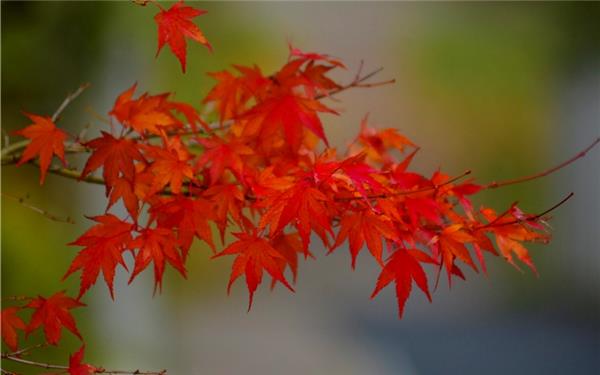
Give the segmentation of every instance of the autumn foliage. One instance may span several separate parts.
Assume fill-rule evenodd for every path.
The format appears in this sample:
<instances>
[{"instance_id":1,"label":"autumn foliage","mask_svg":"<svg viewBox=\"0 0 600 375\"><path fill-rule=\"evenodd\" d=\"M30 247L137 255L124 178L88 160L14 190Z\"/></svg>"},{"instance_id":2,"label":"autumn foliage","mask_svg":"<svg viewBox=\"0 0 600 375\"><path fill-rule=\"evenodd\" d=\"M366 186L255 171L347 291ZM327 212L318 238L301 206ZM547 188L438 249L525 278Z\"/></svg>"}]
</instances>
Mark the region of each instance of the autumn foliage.
<instances>
[{"instance_id":1,"label":"autumn foliage","mask_svg":"<svg viewBox=\"0 0 600 375\"><path fill-rule=\"evenodd\" d=\"M401 317L414 285L430 300L434 281L428 279L424 269L430 267L438 279L442 273L449 282L458 277L464 280L463 268L486 271L485 254L499 256L518 268L522 264L537 272L525 244L549 241L543 215L524 214L515 204L499 214L488 207L474 207L470 198L481 190L498 185L481 185L468 178L469 172L454 176L438 170L430 176L421 174L411 166L420 148L395 129L375 129L366 116L353 142L343 151L330 147L323 120L339 114L329 106L330 98L341 91L390 83L369 81L373 75L360 73L349 83L340 83L331 78L331 72L348 70L340 60L324 54L307 53L290 46L288 58L276 72L263 72L259 67L234 65L230 70L209 73L216 83L203 100L203 111L189 104L175 101L170 93L140 93L135 83L118 95L109 113L111 123L94 139L75 139L57 126L57 118L26 113L32 124L16 133L29 139L16 164L38 163L42 184L48 172L105 185L106 211L90 218L90 226L64 253L74 258L64 277L80 277L80 289L73 299L61 291L47 298L41 296L2 310L2 338L12 352L19 350L18 331L29 333L42 328L48 345L60 344L62 327L81 338L70 309L86 306L81 302L88 291L102 279L112 298L119 299L113 285L116 272L127 272L132 283L141 272L153 272L156 291L161 289L167 267L186 277L186 262L195 241L205 243L215 260L232 262L227 291L242 277L249 292L249 310L254 295L266 275L293 293L300 260L337 251L349 251L349 266L356 268L358 257L368 257L382 268L371 297L393 284ZM166 43L186 71L186 38L212 48L192 19L206 13L179 2L166 10L161 8L155 18L158 28L158 54ZM71 374L91 374L105 370L82 363L84 347L72 355L67 370ZM77 169L65 169L65 154L87 154L87 161ZM34 313L27 323L17 314L24 309ZM116 216L115 204L124 206L127 215ZM63 166L50 167L55 156Z\"/></svg>"}]
</instances>

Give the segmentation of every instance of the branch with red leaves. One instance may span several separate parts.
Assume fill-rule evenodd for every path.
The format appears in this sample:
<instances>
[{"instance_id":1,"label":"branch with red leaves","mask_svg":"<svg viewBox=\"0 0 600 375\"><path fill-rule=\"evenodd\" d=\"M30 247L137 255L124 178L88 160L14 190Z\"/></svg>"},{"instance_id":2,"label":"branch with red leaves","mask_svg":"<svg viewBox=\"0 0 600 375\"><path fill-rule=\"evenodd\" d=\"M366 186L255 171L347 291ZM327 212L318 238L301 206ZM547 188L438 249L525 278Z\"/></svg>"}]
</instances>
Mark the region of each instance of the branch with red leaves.
<instances>
[{"instance_id":1,"label":"branch with red leaves","mask_svg":"<svg viewBox=\"0 0 600 375\"><path fill-rule=\"evenodd\" d=\"M370 82L381 69L362 75L363 63L350 83L342 84L331 79L331 72L348 69L341 60L325 54L309 53L290 46L288 58L278 71L266 76L259 67L234 65L232 69L208 74L217 82L202 100L202 112L190 104L173 100L170 94L136 94L137 83L119 94L99 135L91 140L71 135L57 125L62 111L86 89L86 84L67 97L52 116L25 113L32 123L15 133L28 139L5 146L2 151L2 165L29 164L40 168L40 185L48 173L104 186L107 200L104 213L90 217L94 225L68 245L79 248L63 278L79 273L80 283L76 299L59 292L50 297L13 299L25 304L2 309L2 338L12 352L1 355L5 360L76 374L166 374L162 372L110 371L83 363L84 345L70 357L69 366L45 364L21 357L31 349L19 349L19 336L43 328L47 345L58 345L63 327L82 340L70 310L84 306L82 299L102 276L112 298L116 298L113 281L120 268L128 272L130 283L149 268L153 270L155 291L162 291L164 274L169 266L186 278L186 262L194 241L200 241L213 252L212 258L234 257L227 292L243 275L249 292L249 310L265 273L271 277L273 286L278 282L293 292L300 258L315 258L314 240L320 240L327 255L347 245L353 270L363 249L381 269L371 298L394 282L399 316L403 313L414 283L431 300L429 284L423 265L437 269L436 286L444 270L449 284L457 277L465 280L464 267L487 272L484 252L502 258L519 270L518 261L538 273L525 244L533 242L547 243L550 239L546 215L566 202L573 193L540 214L525 214L515 203L499 214L487 205L475 209L470 198L480 191L529 181L555 173L583 157L600 142L599 138L571 158L538 174L481 185L473 181L470 170L454 177L439 170L428 177L413 169L412 162L420 148L394 128L374 129L365 117L353 142L341 152L330 146L322 118L340 115L326 104L333 96L350 89L379 87L395 81ZM192 19L207 12L178 3L166 10L156 2L150 1L160 9L154 20L158 25L158 54L167 43L186 72L186 37L213 48ZM67 166L68 156L85 155L84 166ZM27 203L27 207L55 221L57 217ZM114 205L121 205L128 213L123 218L114 214ZM26 309L34 310L27 325L19 314ZM125 266L124 254L133 254L133 270ZM51 165L57 158L62 165ZM217 233L220 244L214 242Z\"/></svg>"}]
</instances>

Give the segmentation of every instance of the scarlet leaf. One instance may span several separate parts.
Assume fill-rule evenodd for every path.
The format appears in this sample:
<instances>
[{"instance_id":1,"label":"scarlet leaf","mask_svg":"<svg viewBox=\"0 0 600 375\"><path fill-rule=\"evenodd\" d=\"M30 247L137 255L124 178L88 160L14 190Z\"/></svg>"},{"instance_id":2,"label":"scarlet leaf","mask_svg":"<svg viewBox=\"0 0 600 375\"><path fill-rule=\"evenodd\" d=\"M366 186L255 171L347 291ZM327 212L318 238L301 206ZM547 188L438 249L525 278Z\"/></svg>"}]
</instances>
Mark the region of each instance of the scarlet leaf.
<instances>
[{"instance_id":1,"label":"scarlet leaf","mask_svg":"<svg viewBox=\"0 0 600 375\"><path fill-rule=\"evenodd\" d=\"M26 329L27 334L29 334L43 325L46 341L52 345L57 345L61 337L61 328L64 327L70 331L80 339L82 338L76 326L76 323L69 310L76 308L85 306L85 304L67 296L61 291L48 298L39 296L28 303L25 307L35 309L30 321Z\"/></svg>"},{"instance_id":2,"label":"scarlet leaf","mask_svg":"<svg viewBox=\"0 0 600 375\"><path fill-rule=\"evenodd\" d=\"M214 250L214 246L211 229L209 225L208 220L213 218L211 203L207 200L200 198L194 199L178 196L155 205L151 208L150 212L152 216L157 218L158 225L163 228L168 228L177 232L177 240L183 251L183 258L184 260L195 236L203 240Z\"/></svg>"},{"instance_id":3,"label":"scarlet leaf","mask_svg":"<svg viewBox=\"0 0 600 375\"><path fill-rule=\"evenodd\" d=\"M237 255L232 267L232 271L228 285L228 294L234 281L244 273L250 296L248 310L250 310L253 300L253 296L258 286L262 281L263 269L269 273L273 279L280 282L293 292L293 289L285 278L276 261L285 259L268 241L260 237L255 233L250 234L246 233L234 233L238 240L230 245L221 252L213 257L219 257L225 255Z\"/></svg>"},{"instance_id":4,"label":"scarlet leaf","mask_svg":"<svg viewBox=\"0 0 600 375\"><path fill-rule=\"evenodd\" d=\"M394 240L397 236L389 218L383 215L377 215L369 208L356 212L348 213L341 218L340 227L334 248L342 244L345 240L349 238L349 247L352 259L352 267L354 270L357 256L366 240L367 246L372 255L378 263L383 264L382 257L383 250L382 243L382 239Z\"/></svg>"},{"instance_id":5,"label":"scarlet leaf","mask_svg":"<svg viewBox=\"0 0 600 375\"><path fill-rule=\"evenodd\" d=\"M188 111L188 107L181 107L181 103L173 103L168 101L169 94L149 95L146 92L137 99L133 99L133 94L138 84L134 84L133 86L124 92L118 97L110 114L114 116L119 122L125 126L133 129L143 135L147 133L158 135L162 134L167 128L174 127L182 127L180 121L175 118L171 112L174 104L179 108L183 108Z\"/></svg>"},{"instance_id":6,"label":"scarlet leaf","mask_svg":"<svg viewBox=\"0 0 600 375\"><path fill-rule=\"evenodd\" d=\"M23 113L34 122L34 123L21 130L14 132L31 140L25 149L17 165L21 165L39 155L40 169L41 173L40 178L40 184L44 183L45 177L53 155L56 155L62 162L64 166L66 164L64 154L64 142L67 137L67 133L60 129L55 125L50 117L35 115L36 114Z\"/></svg>"},{"instance_id":7,"label":"scarlet leaf","mask_svg":"<svg viewBox=\"0 0 600 375\"><path fill-rule=\"evenodd\" d=\"M177 248L177 240L171 230L163 228L157 228L155 229L144 229L139 236L129 243L131 249L140 248L135 257L135 266L129 281L130 282L152 262L154 263L154 269L155 289L162 290L162 279L167 261L185 277L186 273L182 257Z\"/></svg>"},{"instance_id":8,"label":"scarlet leaf","mask_svg":"<svg viewBox=\"0 0 600 375\"><path fill-rule=\"evenodd\" d=\"M75 272L81 269L81 283L80 288L79 299L96 281L101 270L112 298L114 298L113 282L117 265L120 264L127 269L122 256L124 249L131 239L131 232L133 225L123 221L111 214L101 215L103 216L92 217L93 220L99 223L91 228L83 235L69 245L86 246L78 254L71 264L63 279Z\"/></svg>"},{"instance_id":9,"label":"scarlet leaf","mask_svg":"<svg viewBox=\"0 0 600 375\"><path fill-rule=\"evenodd\" d=\"M96 373L97 368L88 364L82 363L84 355L85 345L83 345L77 352L72 354L69 359L69 367L68 369L69 375L91 375Z\"/></svg>"},{"instance_id":10,"label":"scarlet leaf","mask_svg":"<svg viewBox=\"0 0 600 375\"><path fill-rule=\"evenodd\" d=\"M431 302L431 298L428 287L427 277L418 261L414 258L412 254L407 251L402 249L398 249L387 262L378 278L376 286L371 296L373 298L384 288L393 281L396 283L396 295L397 299L399 316L402 317L405 304L411 292L411 285L413 280Z\"/></svg>"},{"instance_id":11,"label":"scarlet leaf","mask_svg":"<svg viewBox=\"0 0 600 375\"><path fill-rule=\"evenodd\" d=\"M22 319L15 314L21 309L18 307L9 307L2 310L1 315L1 324L2 338L7 345L12 351L16 351L18 348L18 337L17 330L24 330L26 326Z\"/></svg>"},{"instance_id":12,"label":"scarlet leaf","mask_svg":"<svg viewBox=\"0 0 600 375\"><path fill-rule=\"evenodd\" d=\"M269 226L270 230L270 236L273 237L277 234L287 225L291 223L295 224L302 239L305 251L308 251L308 247L311 229L327 232L333 235L331 228L331 220L328 214L327 203L329 200L326 195L316 188L305 182L301 182L279 193L276 193L256 205L262 207L268 207L267 211L263 215L259 223L259 229L263 229Z\"/></svg>"},{"instance_id":13,"label":"scarlet leaf","mask_svg":"<svg viewBox=\"0 0 600 375\"><path fill-rule=\"evenodd\" d=\"M208 13L204 10L197 9L187 6L185 6L183 0L181 0L167 10L162 9L155 17L155 20L158 25L158 45L157 56L166 42L168 43L171 50L180 61L184 74L186 69L186 42L185 37L188 37L204 45L211 51L212 47L202 32L190 19Z\"/></svg>"},{"instance_id":14,"label":"scarlet leaf","mask_svg":"<svg viewBox=\"0 0 600 375\"><path fill-rule=\"evenodd\" d=\"M134 160L145 161L139 150L137 144L130 140L123 138L116 138L107 132L102 132L102 137L96 138L85 144L94 150L85 165L81 178L85 178L88 174L97 169L103 166L103 175L107 188L107 194L117 183L118 178L120 176L133 183L135 174L135 169Z\"/></svg>"},{"instance_id":15,"label":"scarlet leaf","mask_svg":"<svg viewBox=\"0 0 600 375\"><path fill-rule=\"evenodd\" d=\"M318 112L326 112L336 114L336 112L325 106L318 101L301 97L291 94L283 94L270 99L254 107L248 114L252 121L258 121L260 124L262 137L270 137L278 131L282 129L286 141L292 150L298 150L301 142L304 128L308 129L321 139L328 145L321 121L318 116Z\"/></svg>"}]
</instances>

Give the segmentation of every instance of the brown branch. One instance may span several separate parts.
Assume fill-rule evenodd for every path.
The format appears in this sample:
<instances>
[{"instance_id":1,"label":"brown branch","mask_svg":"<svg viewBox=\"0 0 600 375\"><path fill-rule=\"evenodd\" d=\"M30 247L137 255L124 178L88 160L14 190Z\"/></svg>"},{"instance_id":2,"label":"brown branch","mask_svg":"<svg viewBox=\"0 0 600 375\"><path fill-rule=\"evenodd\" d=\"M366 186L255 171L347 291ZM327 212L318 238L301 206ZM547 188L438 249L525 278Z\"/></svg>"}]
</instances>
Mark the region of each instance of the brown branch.
<instances>
[{"instance_id":1,"label":"brown branch","mask_svg":"<svg viewBox=\"0 0 600 375\"><path fill-rule=\"evenodd\" d=\"M8 353L4 353L5 356L14 356L16 357L29 352L36 349L41 348L48 346L48 344L46 343L42 343L40 344L39 344L21 349L14 352Z\"/></svg>"},{"instance_id":2,"label":"brown branch","mask_svg":"<svg viewBox=\"0 0 600 375\"><path fill-rule=\"evenodd\" d=\"M68 366L45 363L29 360L18 357L11 354L2 354L0 358L22 364L46 369L65 370L65 372L69 370ZM137 369L129 371L130 370L107 370L101 367L99 368L94 368L94 373L99 374L111 375L112 374L116 375L120 374L123 375L166 375L168 370L164 369L159 371L145 371Z\"/></svg>"},{"instance_id":3,"label":"brown branch","mask_svg":"<svg viewBox=\"0 0 600 375\"><path fill-rule=\"evenodd\" d=\"M501 187L520 183L525 182L546 176L555 172L569 165L579 159L584 157L587 153L599 143L600 143L600 137L599 137L587 147L569 159L553 167L541 172L534 174L518 178L512 179L507 180L499 182L492 182L484 186L484 188L493 189Z\"/></svg>"},{"instance_id":4,"label":"brown branch","mask_svg":"<svg viewBox=\"0 0 600 375\"><path fill-rule=\"evenodd\" d=\"M15 200L24 207L25 207L53 221L67 223L71 224L75 224L75 222L72 218L68 217L64 218L59 217L45 210L33 205L26 202L26 198L16 196L3 192L2 191L1 195Z\"/></svg>"},{"instance_id":5,"label":"brown branch","mask_svg":"<svg viewBox=\"0 0 600 375\"><path fill-rule=\"evenodd\" d=\"M383 85L395 83L395 79L380 82L370 83L363 83L374 76L383 70L383 66L370 72L361 77L359 75L362 69L362 61L358 72L353 80L349 83L331 91L327 93L315 96L316 101L317 100L337 94L349 89L354 88L362 88L375 87Z\"/></svg>"},{"instance_id":6,"label":"brown branch","mask_svg":"<svg viewBox=\"0 0 600 375\"><path fill-rule=\"evenodd\" d=\"M52 117L52 122L56 122L61 114L72 101L73 101L85 91L90 85L89 83L85 83L81 85L80 86L75 92L68 94L61 104L54 113Z\"/></svg>"}]
</instances>

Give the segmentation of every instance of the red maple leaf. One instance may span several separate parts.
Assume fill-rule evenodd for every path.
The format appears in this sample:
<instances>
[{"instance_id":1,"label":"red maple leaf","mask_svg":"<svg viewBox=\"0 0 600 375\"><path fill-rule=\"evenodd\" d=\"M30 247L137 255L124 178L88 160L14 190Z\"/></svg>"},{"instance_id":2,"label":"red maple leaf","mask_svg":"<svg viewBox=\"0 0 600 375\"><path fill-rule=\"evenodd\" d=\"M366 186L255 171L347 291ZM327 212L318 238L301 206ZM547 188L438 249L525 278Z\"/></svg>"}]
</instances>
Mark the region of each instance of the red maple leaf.
<instances>
[{"instance_id":1,"label":"red maple leaf","mask_svg":"<svg viewBox=\"0 0 600 375\"><path fill-rule=\"evenodd\" d=\"M252 108L247 115L252 122L257 121L261 130L261 137L266 138L271 137L282 129L284 137L289 146L293 150L298 150L302 140L304 128L308 129L317 136L324 141L326 145L329 145L323 129L323 126L317 112L323 112L337 114L336 112L316 100L305 98L292 94L282 94L269 99Z\"/></svg>"},{"instance_id":2,"label":"red maple leaf","mask_svg":"<svg viewBox=\"0 0 600 375\"><path fill-rule=\"evenodd\" d=\"M132 183L135 175L135 160L144 161L136 143L125 138L116 138L106 132L102 132L102 137L96 138L86 143L86 146L92 148L94 151L87 161L82 174L81 179L85 178L88 174L97 169L103 166L103 175L107 188L107 195L112 187L117 184L117 180L120 175Z\"/></svg>"},{"instance_id":3,"label":"red maple leaf","mask_svg":"<svg viewBox=\"0 0 600 375\"><path fill-rule=\"evenodd\" d=\"M156 193L168 185L173 193L179 194L185 177L193 181L194 175L193 169L189 162L191 156L178 137L173 137L165 141L164 147L148 146L145 147L146 155L155 160L147 169L154 175L151 188L150 194Z\"/></svg>"},{"instance_id":4,"label":"red maple leaf","mask_svg":"<svg viewBox=\"0 0 600 375\"><path fill-rule=\"evenodd\" d=\"M132 249L138 248L139 250L135 256L135 263L133 271L129 281L130 282L152 262L154 263L155 290L162 290L162 280L165 268L167 262L180 272L185 278L186 272L183 262L182 256L177 249L178 242L173 233L170 229L162 228L150 229L148 228L141 231L139 236L129 243L128 247Z\"/></svg>"},{"instance_id":5,"label":"red maple leaf","mask_svg":"<svg viewBox=\"0 0 600 375\"><path fill-rule=\"evenodd\" d=\"M181 127L182 123L170 113L173 108L182 109L196 120L188 106L181 103L173 103L168 101L168 93L156 95L142 94L138 99L131 99L138 84L134 84L133 86L118 96L112 110L108 113L115 117L119 122L125 126L133 129L141 135L148 133L159 135L163 133L165 129L175 127Z\"/></svg>"},{"instance_id":6,"label":"red maple leaf","mask_svg":"<svg viewBox=\"0 0 600 375\"><path fill-rule=\"evenodd\" d=\"M213 138L199 138L198 141L205 149L202 155L196 162L196 168L199 169L210 163L210 181L211 185L217 184L227 168L238 176L242 176L244 165L244 160L250 155L254 153L253 149L237 138L226 141L214 136Z\"/></svg>"},{"instance_id":7,"label":"red maple leaf","mask_svg":"<svg viewBox=\"0 0 600 375\"><path fill-rule=\"evenodd\" d=\"M31 140L25 149L17 165L21 165L39 155L40 169L41 173L40 178L40 184L44 183L45 177L53 155L55 155L62 161L63 165L66 165L64 154L64 142L67 137L67 133L60 129L55 125L50 117L36 115L24 112L25 115L31 119L34 123L21 130L15 131L15 133Z\"/></svg>"},{"instance_id":8,"label":"red maple leaf","mask_svg":"<svg viewBox=\"0 0 600 375\"><path fill-rule=\"evenodd\" d=\"M86 246L78 254L73 261L63 279L67 277L78 270L82 271L79 298L95 283L101 270L112 297L114 300L113 282L117 265L120 264L127 269L122 256L123 251L131 239L131 231L134 225L123 221L111 214L99 216L91 218L95 221L99 223L91 228L74 242L69 245Z\"/></svg>"},{"instance_id":9,"label":"red maple leaf","mask_svg":"<svg viewBox=\"0 0 600 375\"><path fill-rule=\"evenodd\" d=\"M394 280L396 284L396 294L400 319L402 316L405 304L410 294L413 280L431 302L431 298L428 287L427 277L417 259L429 263L435 264L435 261L426 254L416 249L409 250L397 249L385 265L377 281L376 286L371 296L373 298L384 288Z\"/></svg>"},{"instance_id":10,"label":"red maple leaf","mask_svg":"<svg viewBox=\"0 0 600 375\"><path fill-rule=\"evenodd\" d=\"M76 308L85 306L86 305L78 301L65 295L63 290L48 298L40 297L34 299L24 307L35 309L29 324L26 328L26 333L29 334L43 325L46 341L52 345L57 345L61 337L61 328L64 327L70 331L80 339L82 338L76 326L75 320L69 310Z\"/></svg>"},{"instance_id":11,"label":"red maple leaf","mask_svg":"<svg viewBox=\"0 0 600 375\"><path fill-rule=\"evenodd\" d=\"M306 181L302 181L282 192L276 192L265 199L256 203L257 207L267 207L267 209L261 218L259 224L259 229L264 229L268 225L270 229L270 235L272 238L282 230L287 225L291 223L295 224L302 239L305 251L308 251L311 230L316 230L325 243L324 233L333 234L331 227L331 220L327 206L331 201L327 196L316 187Z\"/></svg>"},{"instance_id":12,"label":"red maple leaf","mask_svg":"<svg viewBox=\"0 0 600 375\"><path fill-rule=\"evenodd\" d=\"M250 295L248 310L250 310L253 300L253 296L258 286L262 281L263 269L269 273L273 279L280 282L293 292L294 290L286 280L277 262L279 260L286 259L265 239L260 237L255 233L234 233L238 240L213 257L214 258L226 255L237 255L232 267L230 278L227 289L229 294L232 285L243 273L246 278L247 287Z\"/></svg>"},{"instance_id":13,"label":"red maple leaf","mask_svg":"<svg viewBox=\"0 0 600 375\"><path fill-rule=\"evenodd\" d=\"M77 352L72 354L69 359L69 366L68 371L69 375L91 375L96 373L97 368L88 364L82 363L84 355L85 345L83 345Z\"/></svg>"},{"instance_id":14,"label":"red maple leaf","mask_svg":"<svg viewBox=\"0 0 600 375\"><path fill-rule=\"evenodd\" d=\"M168 43L171 50L180 61L184 74L186 69L186 42L185 37L188 37L204 45L211 51L212 47L202 32L190 19L207 13L207 11L185 6L183 0L181 0L167 10L162 9L154 18L158 26L158 44L157 57L165 43Z\"/></svg>"},{"instance_id":15,"label":"red maple leaf","mask_svg":"<svg viewBox=\"0 0 600 375\"><path fill-rule=\"evenodd\" d=\"M383 264L382 257L383 252L382 239L394 240L398 237L388 216L375 214L370 208L366 208L360 211L347 213L340 221L340 229L335 243L333 248L339 246L349 238L349 245L352 261L352 268L355 269L356 260L357 256L365 242L370 252L379 264Z\"/></svg>"},{"instance_id":16,"label":"red maple leaf","mask_svg":"<svg viewBox=\"0 0 600 375\"><path fill-rule=\"evenodd\" d=\"M18 348L18 337L17 330L24 330L26 326L22 319L15 314L21 309L18 307L9 307L2 310L1 315L1 324L2 338L7 345L12 351L16 351Z\"/></svg>"},{"instance_id":17,"label":"red maple leaf","mask_svg":"<svg viewBox=\"0 0 600 375\"><path fill-rule=\"evenodd\" d=\"M212 232L208 220L213 218L212 208L212 204L207 200L200 198L192 199L180 195L161 202L151 207L149 213L157 220L158 226L176 231L179 244L183 251L184 261L195 236L203 240L214 250L214 244L212 238Z\"/></svg>"},{"instance_id":18,"label":"red maple leaf","mask_svg":"<svg viewBox=\"0 0 600 375\"><path fill-rule=\"evenodd\" d=\"M203 101L205 103L212 102L216 103L221 122L236 117L247 110L246 105L251 98L260 94L262 88L268 87L270 80L262 75L262 73L258 67L248 67L237 65L233 66L242 74L237 77L228 71L221 71L208 74L218 82L207 95Z\"/></svg>"}]
</instances>

